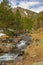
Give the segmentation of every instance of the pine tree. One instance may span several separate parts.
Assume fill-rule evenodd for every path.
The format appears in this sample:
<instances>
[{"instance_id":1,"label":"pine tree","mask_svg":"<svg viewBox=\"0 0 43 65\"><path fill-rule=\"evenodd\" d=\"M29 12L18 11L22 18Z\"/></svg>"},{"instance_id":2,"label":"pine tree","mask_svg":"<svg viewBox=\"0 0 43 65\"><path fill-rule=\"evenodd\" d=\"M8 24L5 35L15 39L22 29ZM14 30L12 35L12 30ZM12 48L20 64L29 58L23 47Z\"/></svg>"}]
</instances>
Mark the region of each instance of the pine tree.
<instances>
[{"instance_id":1,"label":"pine tree","mask_svg":"<svg viewBox=\"0 0 43 65\"><path fill-rule=\"evenodd\" d=\"M8 6L9 2L8 0L3 0L1 4L2 4L3 7L9 7L9 4Z\"/></svg>"},{"instance_id":2,"label":"pine tree","mask_svg":"<svg viewBox=\"0 0 43 65\"><path fill-rule=\"evenodd\" d=\"M18 9L17 10L15 16L15 27L18 32L21 32L22 28L22 26L21 15Z\"/></svg>"}]
</instances>

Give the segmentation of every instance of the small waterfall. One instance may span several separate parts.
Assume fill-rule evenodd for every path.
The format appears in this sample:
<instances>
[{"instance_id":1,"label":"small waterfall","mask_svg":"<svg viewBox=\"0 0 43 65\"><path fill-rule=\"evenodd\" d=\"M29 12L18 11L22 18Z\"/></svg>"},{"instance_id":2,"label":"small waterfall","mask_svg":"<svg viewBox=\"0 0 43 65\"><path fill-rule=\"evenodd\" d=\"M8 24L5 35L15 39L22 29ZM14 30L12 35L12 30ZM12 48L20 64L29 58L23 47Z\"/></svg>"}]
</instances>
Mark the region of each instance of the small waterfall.
<instances>
[{"instance_id":1,"label":"small waterfall","mask_svg":"<svg viewBox=\"0 0 43 65\"><path fill-rule=\"evenodd\" d=\"M17 49L23 49L26 45L26 41L22 40L20 42L16 44Z\"/></svg>"}]
</instances>

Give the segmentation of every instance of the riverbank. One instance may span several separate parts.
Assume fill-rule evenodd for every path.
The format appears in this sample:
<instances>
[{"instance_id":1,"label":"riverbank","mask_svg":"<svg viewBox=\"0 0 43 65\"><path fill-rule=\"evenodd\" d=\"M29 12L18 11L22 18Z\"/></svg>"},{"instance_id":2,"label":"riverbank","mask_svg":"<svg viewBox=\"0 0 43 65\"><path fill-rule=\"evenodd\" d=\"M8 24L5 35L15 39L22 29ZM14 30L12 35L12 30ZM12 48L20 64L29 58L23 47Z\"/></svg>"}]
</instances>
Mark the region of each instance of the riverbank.
<instances>
[{"instance_id":1,"label":"riverbank","mask_svg":"<svg viewBox=\"0 0 43 65\"><path fill-rule=\"evenodd\" d=\"M43 44L37 44L39 45L36 44L32 45L34 44L27 46L27 48L25 50L25 54L22 60L20 61L22 62L18 62L20 63L16 65L36 65L33 63L37 63L35 64L37 65L38 61L39 63L42 62L43 62ZM40 63L39 65L41 65Z\"/></svg>"},{"instance_id":2,"label":"riverbank","mask_svg":"<svg viewBox=\"0 0 43 65\"><path fill-rule=\"evenodd\" d=\"M1 62L0 64L5 65L3 64L10 65L32 65L37 64L38 61L39 63L42 62L43 62L43 37L42 39L43 34L39 33L41 34L37 33L39 34L33 33L35 34L28 34L30 35L27 34L25 39L25 41L28 37L27 36L30 36L30 38L28 39L33 38L31 39L32 41L32 45L31 43L26 46L28 47L25 47L24 51L23 49L24 53L25 54L21 54L21 51L20 53L17 57L17 58L12 61L11 60L7 62ZM19 43L17 44L19 44L21 40L25 38L23 36L22 39L18 40L19 39L15 38L17 39ZM29 42L30 40L28 40L28 44ZM6 45L9 46L9 45L10 44ZM12 47L12 42L11 45ZM14 42L13 44L15 44ZM41 37L40 38L40 36L41 36ZM14 49L14 48L13 47L13 49Z\"/></svg>"}]
</instances>

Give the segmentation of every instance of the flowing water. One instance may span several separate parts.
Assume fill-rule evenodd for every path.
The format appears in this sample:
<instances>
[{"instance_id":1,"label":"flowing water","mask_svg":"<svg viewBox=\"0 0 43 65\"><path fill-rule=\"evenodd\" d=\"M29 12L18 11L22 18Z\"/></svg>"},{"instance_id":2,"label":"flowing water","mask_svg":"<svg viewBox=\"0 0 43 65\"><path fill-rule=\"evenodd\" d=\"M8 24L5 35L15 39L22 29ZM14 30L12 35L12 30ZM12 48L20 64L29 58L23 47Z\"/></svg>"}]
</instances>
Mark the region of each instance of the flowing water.
<instances>
[{"instance_id":1,"label":"flowing water","mask_svg":"<svg viewBox=\"0 0 43 65\"><path fill-rule=\"evenodd\" d=\"M0 57L0 61L6 61L13 60L19 55L17 54L5 54L1 56Z\"/></svg>"},{"instance_id":2,"label":"flowing water","mask_svg":"<svg viewBox=\"0 0 43 65\"><path fill-rule=\"evenodd\" d=\"M26 40L22 40L20 41L16 44L16 47L17 48L16 51L14 51L14 53L10 54L9 53L5 53L6 54L0 55L0 61L9 61L9 60L14 60L15 58L17 58L18 54L19 54L19 50L21 50L26 47L26 43L27 41ZM16 54L15 52L17 52ZM18 52L17 51L18 50Z\"/></svg>"},{"instance_id":3,"label":"flowing water","mask_svg":"<svg viewBox=\"0 0 43 65\"><path fill-rule=\"evenodd\" d=\"M18 56L19 52L15 53L15 52L12 54L6 53L0 56L0 61L6 61L13 60ZM21 50L22 49L26 46L26 42L24 40L20 41L20 42L16 44L17 50Z\"/></svg>"}]
</instances>

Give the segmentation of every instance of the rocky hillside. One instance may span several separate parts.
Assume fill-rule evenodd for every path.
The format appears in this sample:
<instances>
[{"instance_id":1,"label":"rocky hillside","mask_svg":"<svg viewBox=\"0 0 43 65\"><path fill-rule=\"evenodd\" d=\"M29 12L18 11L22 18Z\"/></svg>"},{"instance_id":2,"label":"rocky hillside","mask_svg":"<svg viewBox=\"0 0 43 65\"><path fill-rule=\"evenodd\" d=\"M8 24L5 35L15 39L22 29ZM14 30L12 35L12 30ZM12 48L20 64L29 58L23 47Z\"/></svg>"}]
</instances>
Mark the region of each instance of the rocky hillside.
<instances>
[{"instance_id":1,"label":"rocky hillside","mask_svg":"<svg viewBox=\"0 0 43 65\"><path fill-rule=\"evenodd\" d=\"M26 9L20 8L22 7L16 7L18 8L13 8L12 10L15 14L17 9L18 9L22 17L34 17L37 13L34 12Z\"/></svg>"}]
</instances>

